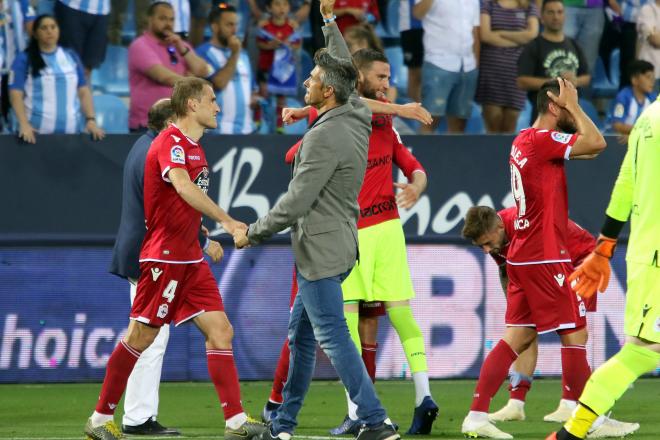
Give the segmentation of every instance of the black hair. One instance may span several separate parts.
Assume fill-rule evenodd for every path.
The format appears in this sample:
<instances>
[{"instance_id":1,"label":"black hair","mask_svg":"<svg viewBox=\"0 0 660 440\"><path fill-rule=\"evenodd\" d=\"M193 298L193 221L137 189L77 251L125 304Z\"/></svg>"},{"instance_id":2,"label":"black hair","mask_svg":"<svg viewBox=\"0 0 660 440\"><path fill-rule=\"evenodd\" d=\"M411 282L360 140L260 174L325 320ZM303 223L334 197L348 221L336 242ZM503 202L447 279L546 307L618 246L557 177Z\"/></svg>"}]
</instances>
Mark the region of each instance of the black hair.
<instances>
[{"instance_id":1,"label":"black hair","mask_svg":"<svg viewBox=\"0 0 660 440\"><path fill-rule=\"evenodd\" d=\"M368 48L364 48L357 51L352 55L353 60L358 70L362 71L366 71L371 68L371 65L375 62L381 62L389 64L389 62L385 54L380 51Z\"/></svg>"},{"instance_id":2,"label":"black hair","mask_svg":"<svg viewBox=\"0 0 660 440\"><path fill-rule=\"evenodd\" d=\"M564 5L564 1L562 0L543 0L542 4L541 11L545 10L546 5L550 3L557 2L562 4L563 5Z\"/></svg>"},{"instance_id":3,"label":"black hair","mask_svg":"<svg viewBox=\"0 0 660 440\"><path fill-rule=\"evenodd\" d=\"M537 111L539 115L547 113L549 104L553 102L547 94L548 90L559 97L560 89L559 83L557 79L553 79L545 82L541 87L538 92L536 105L537 107Z\"/></svg>"},{"instance_id":4,"label":"black hair","mask_svg":"<svg viewBox=\"0 0 660 440\"><path fill-rule=\"evenodd\" d=\"M33 76L40 76L41 70L45 68L46 64L42 56L36 36L37 30L44 19L52 19L57 25L57 21L54 16L47 14L41 14L34 21L33 28L33 32L25 52L26 51L28 59L29 74Z\"/></svg>"},{"instance_id":5,"label":"black hair","mask_svg":"<svg viewBox=\"0 0 660 440\"><path fill-rule=\"evenodd\" d=\"M156 8L160 6L166 6L172 9L173 9L173 7L171 3L167 1L157 0L152 2L149 6L147 10L147 15L148 17L152 17L155 13Z\"/></svg>"},{"instance_id":6,"label":"black hair","mask_svg":"<svg viewBox=\"0 0 660 440\"><path fill-rule=\"evenodd\" d=\"M628 74L630 79L638 75L644 74L650 71L654 71L654 65L647 61L639 59L629 62L628 69Z\"/></svg>"}]
</instances>

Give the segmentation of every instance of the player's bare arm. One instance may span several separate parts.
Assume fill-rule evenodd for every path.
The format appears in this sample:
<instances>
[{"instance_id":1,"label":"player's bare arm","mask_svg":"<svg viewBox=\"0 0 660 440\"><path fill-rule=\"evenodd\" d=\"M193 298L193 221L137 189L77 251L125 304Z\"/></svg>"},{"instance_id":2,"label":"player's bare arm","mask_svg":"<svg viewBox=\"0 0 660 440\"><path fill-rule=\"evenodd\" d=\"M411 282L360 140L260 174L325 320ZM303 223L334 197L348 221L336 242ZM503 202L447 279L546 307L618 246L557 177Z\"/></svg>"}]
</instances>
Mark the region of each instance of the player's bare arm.
<instances>
[{"instance_id":1,"label":"player's bare arm","mask_svg":"<svg viewBox=\"0 0 660 440\"><path fill-rule=\"evenodd\" d=\"M191 180L186 170L182 168L173 168L168 173L168 177L179 195L185 201L196 210L221 224L228 233L233 235L242 230L247 230L247 225L241 222L236 221L217 205L196 185Z\"/></svg>"},{"instance_id":2,"label":"player's bare arm","mask_svg":"<svg viewBox=\"0 0 660 440\"><path fill-rule=\"evenodd\" d=\"M499 278L501 286L506 297L506 295L509 281L508 275L506 269L506 263L499 266L498 269Z\"/></svg>"},{"instance_id":3,"label":"player's bare arm","mask_svg":"<svg viewBox=\"0 0 660 440\"><path fill-rule=\"evenodd\" d=\"M560 93L558 97L548 90L548 95L556 105L568 111L573 118L577 129L578 138L571 149L570 157L589 155L596 155L603 151L606 147L606 142L603 136L592 120L587 116L578 103L578 95L576 87L571 82L561 78L557 78L560 88Z\"/></svg>"},{"instance_id":4,"label":"player's bare arm","mask_svg":"<svg viewBox=\"0 0 660 440\"><path fill-rule=\"evenodd\" d=\"M426 125L430 125L432 118L431 114L419 103L396 104L360 97L363 101L370 109L374 113L393 115L408 119L416 120ZM300 108L283 108L282 113L283 122L288 124L296 122L309 116L310 106Z\"/></svg>"}]
</instances>

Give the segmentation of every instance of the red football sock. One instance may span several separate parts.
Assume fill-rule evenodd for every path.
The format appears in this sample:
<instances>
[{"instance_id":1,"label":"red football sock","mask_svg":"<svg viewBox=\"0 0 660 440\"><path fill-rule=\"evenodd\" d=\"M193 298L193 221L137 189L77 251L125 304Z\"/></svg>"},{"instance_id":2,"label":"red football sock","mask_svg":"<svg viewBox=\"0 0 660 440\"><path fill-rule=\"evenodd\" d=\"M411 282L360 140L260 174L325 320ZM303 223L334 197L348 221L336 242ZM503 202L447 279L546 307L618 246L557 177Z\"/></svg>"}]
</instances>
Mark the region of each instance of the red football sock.
<instances>
[{"instance_id":1,"label":"red football sock","mask_svg":"<svg viewBox=\"0 0 660 440\"><path fill-rule=\"evenodd\" d=\"M489 353L484 362L481 369L480 374L475 390L471 407L471 411L488 412L491 400L508 375L509 369L518 356L504 340L500 340L493 350Z\"/></svg>"},{"instance_id":2,"label":"red football sock","mask_svg":"<svg viewBox=\"0 0 660 440\"><path fill-rule=\"evenodd\" d=\"M376 375L376 356L378 344L373 344L361 343L362 353L362 358L365 365L367 371L373 383L375 383Z\"/></svg>"},{"instance_id":3,"label":"red football sock","mask_svg":"<svg viewBox=\"0 0 660 440\"><path fill-rule=\"evenodd\" d=\"M131 347L122 340L114 349L107 363L106 372L100 395L95 409L99 414L113 415L118 404L125 390L128 379L136 363L140 356L140 352Z\"/></svg>"},{"instance_id":4,"label":"red football sock","mask_svg":"<svg viewBox=\"0 0 660 440\"><path fill-rule=\"evenodd\" d=\"M527 392L530 390L531 384L530 382L523 380L515 387L509 386L510 398L518 400L525 402Z\"/></svg>"},{"instance_id":5,"label":"red football sock","mask_svg":"<svg viewBox=\"0 0 660 440\"><path fill-rule=\"evenodd\" d=\"M222 406L225 420L243 412L240 396L240 388L239 381L232 350L228 349L209 350L207 352L207 363L209 374L214 385Z\"/></svg>"},{"instance_id":6,"label":"red football sock","mask_svg":"<svg viewBox=\"0 0 660 440\"><path fill-rule=\"evenodd\" d=\"M587 360L587 352L585 346L577 345L561 346L562 376L562 399L577 401L579 398L591 373L590 367Z\"/></svg>"},{"instance_id":7,"label":"red football sock","mask_svg":"<svg viewBox=\"0 0 660 440\"><path fill-rule=\"evenodd\" d=\"M282 347L275 373L271 392L269 400L275 403L283 403L282 391L287 379L288 375L290 355L289 344L288 338L286 339Z\"/></svg>"}]
</instances>

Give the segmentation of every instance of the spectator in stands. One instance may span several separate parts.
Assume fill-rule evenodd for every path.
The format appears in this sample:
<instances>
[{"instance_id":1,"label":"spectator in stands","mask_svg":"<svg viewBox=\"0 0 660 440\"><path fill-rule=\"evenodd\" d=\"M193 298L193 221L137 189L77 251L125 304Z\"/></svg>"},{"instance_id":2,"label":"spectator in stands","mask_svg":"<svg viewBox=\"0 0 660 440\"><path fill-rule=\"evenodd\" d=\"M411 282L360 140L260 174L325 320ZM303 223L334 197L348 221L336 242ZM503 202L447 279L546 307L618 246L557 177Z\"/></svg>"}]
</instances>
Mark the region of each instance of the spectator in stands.
<instances>
[{"instance_id":1,"label":"spectator in stands","mask_svg":"<svg viewBox=\"0 0 660 440\"><path fill-rule=\"evenodd\" d=\"M541 12L541 19L543 30L540 35L525 47L518 60L518 76L517 83L520 88L527 91L527 95L532 105L532 116L530 125L537 117L536 103L537 92L546 81L559 77L569 80L577 87L585 87L589 85L591 78L588 69L588 63L579 45L572 39L564 35L563 28L565 18L563 0L544 0Z\"/></svg>"},{"instance_id":2,"label":"spectator in stands","mask_svg":"<svg viewBox=\"0 0 660 440\"><path fill-rule=\"evenodd\" d=\"M637 29L640 42L639 59L646 60L655 66L656 91L658 89L660 81L660 0L656 0L646 4L641 8L637 23Z\"/></svg>"},{"instance_id":3,"label":"spectator in stands","mask_svg":"<svg viewBox=\"0 0 660 440\"><path fill-rule=\"evenodd\" d=\"M656 100L658 94L654 92L655 79L654 66L650 63L643 60L634 60L629 66L628 70L631 86L627 86L620 90L616 97L611 115L609 115L609 120L612 129L620 135L619 140L622 144L627 143L628 136L631 131L636 120L647 107Z\"/></svg>"},{"instance_id":4,"label":"spectator in stands","mask_svg":"<svg viewBox=\"0 0 660 440\"><path fill-rule=\"evenodd\" d=\"M108 40L110 45L123 45L122 37L125 19L126 19L129 0L111 0L111 7L108 22ZM151 0L133 0L133 18L135 22L135 31L138 36L143 33L147 26L147 11Z\"/></svg>"},{"instance_id":5,"label":"spectator in stands","mask_svg":"<svg viewBox=\"0 0 660 440\"><path fill-rule=\"evenodd\" d=\"M238 17L235 7L222 3L212 9L208 19L212 30L212 36L210 41L197 48L197 53L211 65L211 74L206 77L213 84L220 108L218 116L218 132L225 134L249 134L255 131L252 108L256 103L257 94L253 94L253 86L254 82L249 58L247 53L243 50L241 41L236 35L238 28Z\"/></svg>"},{"instance_id":6,"label":"spectator in stands","mask_svg":"<svg viewBox=\"0 0 660 440\"><path fill-rule=\"evenodd\" d=\"M631 62L636 59L637 43L637 22L640 10L643 5L652 2L652 0L610 0L610 7L616 12L620 13L623 21L621 25L621 34L619 39L620 55L620 77L619 88L621 89L630 85L630 80L627 74L627 69Z\"/></svg>"},{"instance_id":7,"label":"spectator in stands","mask_svg":"<svg viewBox=\"0 0 660 440\"><path fill-rule=\"evenodd\" d=\"M415 102L421 102L421 74L424 55L423 38L423 30L421 21L415 18L412 13L415 0L400 0L399 19L400 42L404 57L404 63L408 69L408 77L407 94L410 99Z\"/></svg>"},{"instance_id":8,"label":"spectator in stands","mask_svg":"<svg viewBox=\"0 0 660 440\"><path fill-rule=\"evenodd\" d=\"M479 77L475 100L482 105L482 115L488 133L511 133L515 131L520 112L525 106L525 93L517 85L517 62L524 46L538 36L539 29L538 8L529 0L483 0L481 8L481 24L480 28L481 46L479 69Z\"/></svg>"},{"instance_id":9,"label":"spectator in stands","mask_svg":"<svg viewBox=\"0 0 660 440\"><path fill-rule=\"evenodd\" d=\"M337 17L336 22L339 29L343 34L348 28L361 23L367 23L374 24L380 21L380 14L376 0L336 0L334 8L334 13Z\"/></svg>"},{"instance_id":10,"label":"spectator in stands","mask_svg":"<svg viewBox=\"0 0 660 440\"><path fill-rule=\"evenodd\" d=\"M290 0L290 10L293 19L301 26L308 18L310 13L311 0ZM251 12L254 19L258 21L265 19L265 16L268 12L268 6L269 0L247 0Z\"/></svg>"},{"instance_id":11,"label":"spectator in stands","mask_svg":"<svg viewBox=\"0 0 660 440\"><path fill-rule=\"evenodd\" d=\"M448 132L453 133L463 133L471 113L473 100L477 84L479 51L480 43L478 32L480 21L480 6L478 0L463 0L459 2L451 0L415 0L413 15L423 23L424 59L422 70L422 104L434 116L431 126L421 125L421 133L430 134L436 130L442 117L447 116Z\"/></svg>"},{"instance_id":12,"label":"spectator in stands","mask_svg":"<svg viewBox=\"0 0 660 440\"><path fill-rule=\"evenodd\" d=\"M208 75L210 66L194 52L189 44L182 40L180 36L173 32L174 24L174 12L170 3L163 1L158 1L151 4L147 11L148 21L147 30L129 46L128 53L129 83L131 98L129 112L129 129L134 132L144 132L147 128L147 115L150 108L157 100L170 96L175 82L185 76L190 75L204 77Z\"/></svg>"},{"instance_id":13,"label":"spectator in stands","mask_svg":"<svg viewBox=\"0 0 660 440\"><path fill-rule=\"evenodd\" d=\"M18 137L29 143L36 143L36 134L67 133L79 133L79 115L81 107L86 122L85 128L95 140L103 139L105 132L96 125L92 95L85 79L82 63L73 50L63 48L58 45L59 33L58 23L53 16L43 15L34 20L33 35L26 50L18 54L12 66L9 86L11 104L19 124Z\"/></svg>"},{"instance_id":14,"label":"spectator in stands","mask_svg":"<svg viewBox=\"0 0 660 440\"><path fill-rule=\"evenodd\" d=\"M298 88L296 69L296 54L302 43L301 35L297 31L298 23L289 18L290 7L289 0L268 0L267 4L269 18L259 23L259 32L257 36L257 43L259 50L257 77L259 84L259 93L264 99L273 94L276 95L276 129L277 133L283 133L282 110L286 105L286 96L297 96Z\"/></svg>"},{"instance_id":15,"label":"spectator in stands","mask_svg":"<svg viewBox=\"0 0 660 440\"><path fill-rule=\"evenodd\" d=\"M599 46L605 23L604 0L564 0L565 10L565 19L564 32L566 36L575 40L582 49L588 64L588 71L592 75L599 52Z\"/></svg>"},{"instance_id":16,"label":"spectator in stands","mask_svg":"<svg viewBox=\"0 0 660 440\"><path fill-rule=\"evenodd\" d=\"M60 44L64 47L71 48L78 54L84 65L86 80L89 84L91 77L91 70L101 65L105 57L108 40L107 32L110 9L110 0L85 1L81 0L57 0L55 4L54 13L61 30Z\"/></svg>"},{"instance_id":17,"label":"spectator in stands","mask_svg":"<svg viewBox=\"0 0 660 440\"><path fill-rule=\"evenodd\" d=\"M5 17L4 19L0 19L0 74L1 78L0 91L0 131L6 126L6 122L10 106L8 89L9 75L10 70L16 55L26 49L28 40L32 30L32 25L35 18L34 11L28 0L0 0L0 16Z\"/></svg>"}]
</instances>

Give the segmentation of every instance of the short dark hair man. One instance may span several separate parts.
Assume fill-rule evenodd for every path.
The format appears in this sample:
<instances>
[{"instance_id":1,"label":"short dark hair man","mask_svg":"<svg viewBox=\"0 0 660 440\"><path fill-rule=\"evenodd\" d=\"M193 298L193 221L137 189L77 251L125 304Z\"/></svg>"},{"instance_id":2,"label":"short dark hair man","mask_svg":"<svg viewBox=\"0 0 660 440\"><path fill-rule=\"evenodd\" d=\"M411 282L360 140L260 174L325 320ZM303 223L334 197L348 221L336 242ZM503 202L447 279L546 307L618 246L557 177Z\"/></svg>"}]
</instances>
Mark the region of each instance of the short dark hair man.
<instances>
[{"instance_id":1,"label":"short dark hair man","mask_svg":"<svg viewBox=\"0 0 660 440\"><path fill-rule=\"evenodd\" d=\"M576 41L564 35L564 5L562 0L544 0L541 10L541 22L543 26L543 30L538 37L526 45L518 60L518 78L517 83L520 88L528 91L528 98L532 106L532 115L530 125L534 122L538 114L536 106L536 97L539 90L546 81L561 77L570 81L576 88L588 87L591 79L588 62Z\"/></svg>"}]
</instances>

